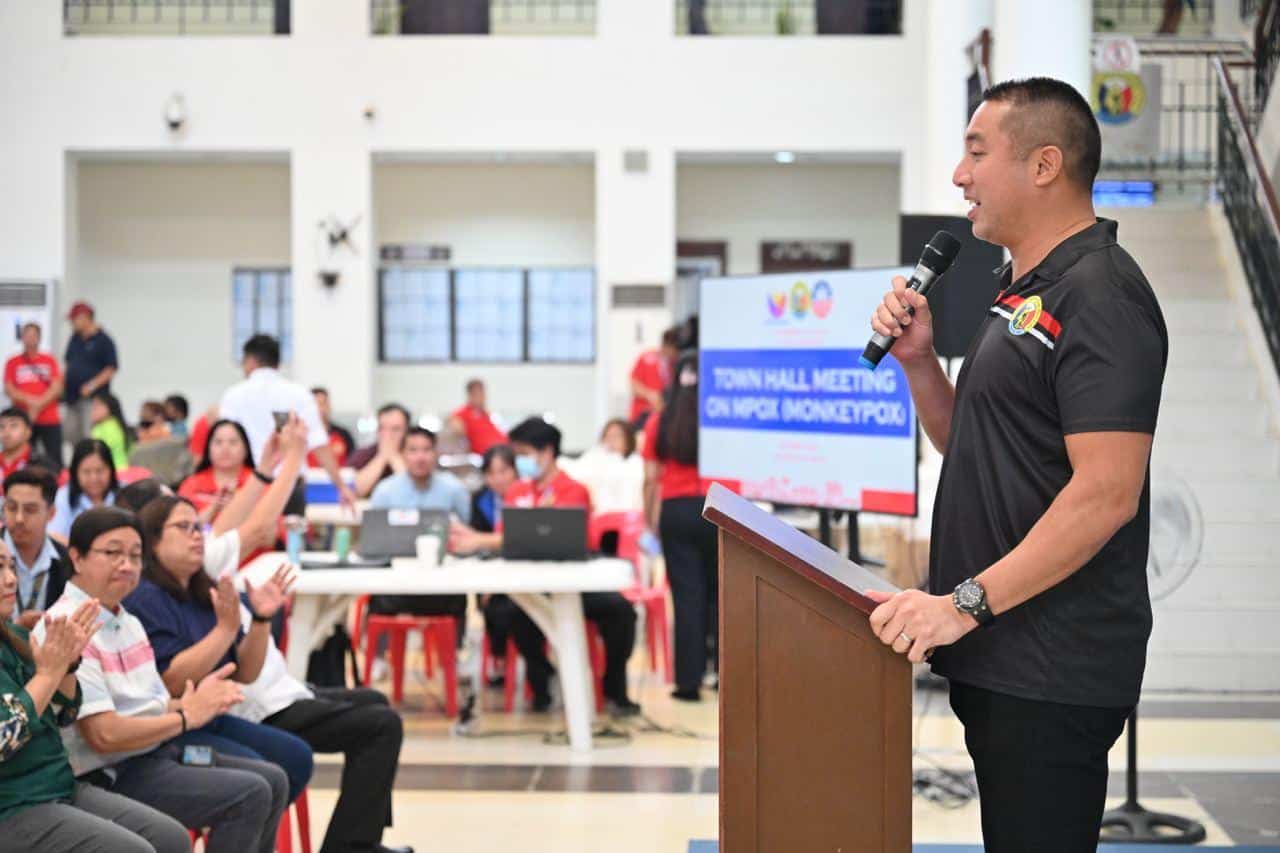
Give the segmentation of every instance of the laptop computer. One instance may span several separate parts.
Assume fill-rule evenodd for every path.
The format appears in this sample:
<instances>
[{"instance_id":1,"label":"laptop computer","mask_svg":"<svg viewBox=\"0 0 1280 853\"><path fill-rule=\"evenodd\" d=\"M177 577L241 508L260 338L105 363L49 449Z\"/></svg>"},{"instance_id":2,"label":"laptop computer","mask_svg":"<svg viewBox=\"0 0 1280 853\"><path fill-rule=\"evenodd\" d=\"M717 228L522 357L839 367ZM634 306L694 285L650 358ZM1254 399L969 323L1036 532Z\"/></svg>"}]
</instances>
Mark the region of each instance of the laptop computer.
<instances>
[{"instance_id":1,"label":"laptop computer","mask_svg":"<svg viewBox=\"0 0 1280 853\"><path fill-rule=\"evenodd\" d=\"M335 561L302 561L302 569L326 569L388 567L391 558L416 556L416 541L419 536L431 534L439 536L442 561L447 544L451 514L445 510L396 509L365 509L361 522L358 554L352 553L346 561L339 563Z\"/></svg>"},{"instance_id":2,"label":"laptop computer","mask_svg":"<svg viewBox=\"0 0 1280 853\"><path fill-rule=\"evenodd\" d=\"M587 559L587 511L583 508L520 508L506 507L502 511L503 534L502 558L508 560L541 560L578 561Z\"/></svg>"}]
</instances>

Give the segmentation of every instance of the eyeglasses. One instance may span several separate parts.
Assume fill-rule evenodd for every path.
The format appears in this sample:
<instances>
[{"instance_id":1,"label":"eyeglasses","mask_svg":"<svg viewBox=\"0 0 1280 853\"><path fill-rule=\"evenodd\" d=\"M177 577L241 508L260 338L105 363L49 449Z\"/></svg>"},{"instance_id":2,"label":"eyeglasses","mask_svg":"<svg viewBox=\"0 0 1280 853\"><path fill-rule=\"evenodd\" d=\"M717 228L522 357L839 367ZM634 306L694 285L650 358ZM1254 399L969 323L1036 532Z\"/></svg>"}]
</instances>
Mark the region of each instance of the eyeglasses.
<instances>
[{"instance_id":1,"label":"eyeglasses","mask_svg":"<svg viewBox=\"0 0 1280 853\"><path fill-rule=\"evenodd\" d=\"M171 527L177 530L184 535L189 536L197 532L201 532L202 528L199 522L193 521L181 521L169 523L164 526Z\"/></svg>"},{"instance_id":2,"label":"eyeglasses","mask_svg":"<svg viewBox=\"0 0 1280 853\"><path fill-rule=\"evenodd\" d=\"M144 429L149 429L157 422L152 420L139 420L139 426Z\"/></svg>"},{"instance_id":3,"label":"eyeglasses","mask_svg":"<svg viewBox=\"0 0 1280 853\"><path fill-rule=\"evenodd\" d=\"M97 552L103 554L110 562L115 563L127 562L135 566L141 566L143 562L143 554L141 550L127 552L122 549L116 548L90 548L90 552Z\"/></svg>"}]
</instances>

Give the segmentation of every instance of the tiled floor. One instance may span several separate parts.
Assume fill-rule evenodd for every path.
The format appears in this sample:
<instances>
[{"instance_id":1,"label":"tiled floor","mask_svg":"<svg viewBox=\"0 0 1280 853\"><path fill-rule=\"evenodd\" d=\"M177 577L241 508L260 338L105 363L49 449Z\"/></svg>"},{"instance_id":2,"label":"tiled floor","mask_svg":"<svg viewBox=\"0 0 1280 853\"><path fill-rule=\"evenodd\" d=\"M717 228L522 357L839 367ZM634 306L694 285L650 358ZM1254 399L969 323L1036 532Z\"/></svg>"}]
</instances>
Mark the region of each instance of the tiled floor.
<instances>
[{"instance_id":1,"label":"tiled floor","mask_svg":"<svg viewBox=\"0 0 1280 853\"><path fill-rule=\"evenodd\" d=\"M445 849L483 851L684 853L690 840L717 837L717 710L714 699L695 706L672 702L651 676L636 675L637 693L650 721L667 731L647 731L648 723L610 724L593 754L576 756L564 744L546 741L562 728L560 715L500 714L501 691L486 691L484 711L468 737L455 733L439 708L439 684L424 685L410 676L404 708L407 734L395 796L396 823L385 841L412 844L420 851ZM1145 806L1197 819L1206 824L1209 845L1280 845L1280 696L1152 696L1144 702L1140 730L1140 795ZM917 695L919 767L937 764L965 774L971 769L944 694ZM980 840L977 802L949 810L918 797L914 800L913 835L919 845L975 844ZM322 755L310 793L315 847L319 842L336 793L339 769L337 757ZM1112 754L1111 793L1117 803L1124 793L1123 740Z\"/></svg>"}]
</instances>

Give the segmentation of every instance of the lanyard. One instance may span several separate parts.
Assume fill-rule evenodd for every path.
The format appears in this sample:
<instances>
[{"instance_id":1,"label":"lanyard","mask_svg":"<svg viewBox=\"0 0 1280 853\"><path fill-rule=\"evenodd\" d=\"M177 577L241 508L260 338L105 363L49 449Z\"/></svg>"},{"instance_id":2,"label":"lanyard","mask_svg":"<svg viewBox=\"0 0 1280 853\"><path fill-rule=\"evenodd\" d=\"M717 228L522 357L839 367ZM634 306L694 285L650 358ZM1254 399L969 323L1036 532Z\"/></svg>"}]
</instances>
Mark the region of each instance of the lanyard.
<instances>
[{"instance_id":1,"label":"lanyard","mask_svg":"<svg viewBox=\"0 0 1280 853\"><path fill-rule=\"evenodd\" d=\"M38 575L33 578L31 594L28 600L22 601L19 593L19 613L26 612L34 608L34 606L39 599L43 591L45 582L49 572L47 571Z\"/></svg>"}]
</instances>

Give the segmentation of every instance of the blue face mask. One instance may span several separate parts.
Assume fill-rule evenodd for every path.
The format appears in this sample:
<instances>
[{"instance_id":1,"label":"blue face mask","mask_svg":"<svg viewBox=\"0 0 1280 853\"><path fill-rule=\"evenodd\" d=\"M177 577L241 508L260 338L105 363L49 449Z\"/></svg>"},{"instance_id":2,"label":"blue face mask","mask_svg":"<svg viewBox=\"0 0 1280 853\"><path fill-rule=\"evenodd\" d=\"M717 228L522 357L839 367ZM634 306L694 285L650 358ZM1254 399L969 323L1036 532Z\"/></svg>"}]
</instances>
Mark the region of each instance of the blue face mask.
<instances>
[{"instance_id":1,"label":"blue face mask","mask_svg":"<svg viewBox=\"0 0 1280 853\"><path fill-rule=\"evenodd\" d=\"M516 457L516 471L521 478L528 479L538 479L541 475L542 471L536 457L528 455L521 455Z\"/></svg>"}]
</instances>

